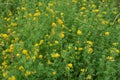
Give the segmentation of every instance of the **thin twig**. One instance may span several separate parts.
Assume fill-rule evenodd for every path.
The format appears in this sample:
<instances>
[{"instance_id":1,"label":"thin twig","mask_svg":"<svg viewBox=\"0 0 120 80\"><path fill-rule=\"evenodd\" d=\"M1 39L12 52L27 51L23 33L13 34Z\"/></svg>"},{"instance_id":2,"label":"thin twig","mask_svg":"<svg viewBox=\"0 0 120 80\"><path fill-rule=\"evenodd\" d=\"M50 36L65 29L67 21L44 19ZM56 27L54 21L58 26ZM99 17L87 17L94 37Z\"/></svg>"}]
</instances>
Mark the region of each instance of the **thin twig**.
<instances>
[{"instance_id":1,"label":"thin twig","mask_svg":"<svg viewBox=\"0 0 120 80\"><path fill-rule=\"evenodd\" d=\"M118 17L119 17L120 13L118 14L117 14L113 22L113 25Z\"/></svg>"}]
</instances>

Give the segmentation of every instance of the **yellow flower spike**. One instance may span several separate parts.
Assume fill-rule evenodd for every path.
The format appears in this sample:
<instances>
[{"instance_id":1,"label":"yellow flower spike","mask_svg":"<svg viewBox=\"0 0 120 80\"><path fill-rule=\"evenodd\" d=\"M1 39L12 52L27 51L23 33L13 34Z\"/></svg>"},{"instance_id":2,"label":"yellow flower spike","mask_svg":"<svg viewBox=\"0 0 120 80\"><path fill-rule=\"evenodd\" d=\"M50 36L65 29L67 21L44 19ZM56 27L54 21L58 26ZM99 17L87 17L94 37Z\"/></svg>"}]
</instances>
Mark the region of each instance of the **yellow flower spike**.
<instances>
[{"instance_id":1,"label":"yellow flower spike","mask_svg":"<svg viewBox=\"0 0 120 80\"><path fill-rule=\"evenodd\" d=\"M57 27L56 23L54 21L52 24L52 27Z\"/></svg>"},{"instance_id":2,"label":"yellow flower spike","mask_svg":"<svg viewBox=\"0 0 120 80\"><path fill-rule=\"evenodd\" d=\"M68 63L70 64L67 64L68 69L69 68L73 68L73 67L72 63Z\"/></svg>"},{"instance_id":3,"label":"yellow flower spike","mask_svg":"<svg viewBox=\"0 0 120 80\"><path fill-rule=\"evenodd\" d=\"M77 33L77 35L82 35L82 31L80 30L78 30Z\"/></svg>"},{"instance_id":4,"label":"yellow flower spike","mask_svg":"<svg viewBox=\"0 0 120 80\"><path fill-rule=\"evenodd\" d=\"M108 36L111 34L109 32L105 32L105 35Z\"/></svg>"}]
</instances>

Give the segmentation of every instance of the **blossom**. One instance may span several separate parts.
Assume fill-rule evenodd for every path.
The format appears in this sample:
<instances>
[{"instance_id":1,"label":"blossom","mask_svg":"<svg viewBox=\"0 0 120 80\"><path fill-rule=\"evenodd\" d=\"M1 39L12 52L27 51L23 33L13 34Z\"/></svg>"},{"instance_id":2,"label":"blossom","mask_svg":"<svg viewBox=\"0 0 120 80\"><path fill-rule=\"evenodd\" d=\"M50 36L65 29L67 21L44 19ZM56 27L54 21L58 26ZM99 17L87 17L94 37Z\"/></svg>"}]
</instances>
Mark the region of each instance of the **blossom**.
<instances>
[{"instance_id":1,"label":"blossom","mask_svg":"<svg viewBox=\"0 0 120 80\"><path fill-rule=\"evenodd\" d=\"M110 33L109 32L105 32L105 35L108 36L109 36Z\"/></svg>"},{"instance_id":2,"label":"blossom","mask_svg":"<svg viewBox=\"0 0 120 80\"><path fill-rule=\"evenodd\" d=\"M60 24L63 24L63 21L60 19L59 18L57 22Z\"/></svg>"},{"instance_id":3,"label":"blossom","mask_svg":"<svg viewBox=\"0 0 120 80\"><path fill-rule=\"evenodd\" d=\"M54 21L52 24L52 27L57 27L56 23Z\"/></svg>"},{"instance_id":4,"label":"blossom","mask_svg":"<svg viewBox=\"0 0 120 80\"><path fill-rule=\"evenodd\" d=\"M77 30L77 35L82 35L82 31L81 30Z\"/></svg>"},{"instance_id":5,"label":"blossom","mask_svg":"<svg viewBox=\"0 0 120 80\"><path fill-rule=\"evenodd\" d=\"M69 68L73 68L73 67L72 63L68 63L70 64L67 64L68 69Z\"/></svg>"},{"instance_id":6,"label":"blossom","mask_svg":"<svg viewBox=\"0 0 120 80\"><path fill-rule=\"evenodd\" d=\"M28 54L28 51L27 50L23 50L22 53L26 55Z\"/></svg>"},{"instance_id":7,"label":"blossom","mask_svg":"<svg viewBox=\"0 0 120 80\"><path fill-rule=\"evenodd\" d=\"M51 54L51 57L55 58L59 58L60 56L60 54L58 53L53 53L55 54Z\"/></svg>"},{"instance_id":8,"label":"blossom","mask_svg":"<svg viewBox=\"0 0 120 80\"><path fill-rule=\"evenodd\" d=\"M25 75L26 77L32 74L31 73L31 72L27 70L25 73Z\"/></svg>"},{"instance_id":9,"label":"blossom","mask_svg":"<svg viewBox=\"0 0 120 80\"><path fill-rule=\"evenodd\" d=\"M12 76L7 79L9 80L16 80L15 76L12 75Z\"/></svg>"}]
</instances>

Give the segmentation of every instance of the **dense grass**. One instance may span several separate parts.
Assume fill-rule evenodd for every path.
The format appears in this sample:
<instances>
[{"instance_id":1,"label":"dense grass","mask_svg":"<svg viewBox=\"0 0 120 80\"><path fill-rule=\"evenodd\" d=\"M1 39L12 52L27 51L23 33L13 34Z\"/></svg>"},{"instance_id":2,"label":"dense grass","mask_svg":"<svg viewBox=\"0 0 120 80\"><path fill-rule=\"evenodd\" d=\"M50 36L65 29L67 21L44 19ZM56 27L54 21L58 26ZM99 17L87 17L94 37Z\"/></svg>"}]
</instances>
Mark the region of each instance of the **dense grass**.
<instances>
[{"instance_id":1,"label":"dense grass","mask_svg":"<svg viewBox=\"0 0 120 80\"><path fill-rule=\"evenodd\" d=\"M120 78L120 9L119 0L61 0L0 0L0 64L0 80L119 80Z\"/></svg>"}]
</instances>

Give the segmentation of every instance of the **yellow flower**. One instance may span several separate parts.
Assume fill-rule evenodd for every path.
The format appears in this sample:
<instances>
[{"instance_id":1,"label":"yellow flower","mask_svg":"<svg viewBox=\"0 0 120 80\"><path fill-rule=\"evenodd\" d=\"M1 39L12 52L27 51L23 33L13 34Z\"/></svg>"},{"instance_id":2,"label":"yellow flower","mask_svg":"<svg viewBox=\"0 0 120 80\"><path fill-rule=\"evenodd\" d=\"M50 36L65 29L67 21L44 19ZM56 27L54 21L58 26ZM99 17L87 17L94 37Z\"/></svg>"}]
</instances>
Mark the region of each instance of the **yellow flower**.
<instances>
[{"instance_id":1,"label":"yellow flower","mask_svg":"<svg viewBox=\"0 0 120 80\"><path fill-rule=\"evenodd\" d=\"M107 56L106 59L110 61L114 61L113 57L111 56Z\"/></svg>"},{"instance_id":2,"label":"yellow flower","mask_svg":"<svg viewBox=\"0 0 120 80\"><path fill-rule=\"evenodd\" d=\"M63 24L63 21L60 19L59 18L57 22L60 24Z\"/></svg>"},{"instance_id":3,"label":"yellow flower","mask_svg":"<svg viewBox=\"0 0 120 80\"><path fill-rule=\"evenodd\" d=\"M90 80L91 78L92 80L92 76L91 75L87 75L86 79Z\"/></svg>"},{"instance_id":4,"label":"yellow flower","mask_svg":"<svg viewBox=\"0 0 120 80\"><path fill-rule=\"evenodd\" d=\"M9 37L8 36L7 34L2 34L2 35L5 39Z\"/></svg>"},{"instance_id":5,"label":"yellow flower","mask_svg":"<svg viewBox=\"0 0 120 80\"><path fill-rule=\"evenodd\" d=\"M82 48L78 48L79 51L82 51L84 49Z\"/></svg>"},{"instance_id":6,"label":"yellow flower","mask_svg":"<svg viewBox=\"0 0 120 80\"><path fill-rule=\"evenodd\" d=\"M25 75L26 77L32 74L31 73L31 72L27 70L25 73Z\"/></svg>"},{"instance_id":7,"label":"yellow flower","mask_svg":"<svg viewBox=\"0 0 120 80\"><path fill-rule=\"evenodd\" d=\"M6 63L8 62L4 61L2 62L2 66L4 66L8 64Z\"/></svg>"},{"instance_id":8,"label":"yellow flower","mask_svg":"<svg viewBox=\"0 0 120 80\"><path fill-rule=\"evenodd\" d=\"M52 24L52 27L57 27L56 23L54 21Z\"/></svg>"},{"instance_id":9,"label":"yellow flower","mask_svg":"<svg viewBox=\"0 0 120 80\"><path fill-rule=\"evenodd\" d=\"M67 64L68 69L69 68L73 68L73 67L72 63L68 63L70 64Z\"/></svg>"},{"instance_id":10,"label":"yellow flower","mask_svg":"<svg viewBox=\"0 0 120 80\"><path fill-rule=\"evenodd\" d=\"M93 10L91 11L97 13L100 11L97 9Z\"/></svg>"},{"instance_id":11,"label":"yellow flower","mask_svg":"<svg viewBox=\"0 0 120 80\"><path fill-rule=\"evenodd\" d=\"M93 49L92 48L88 48L88 52L90 55L93 51Z\"/></svg>"},{"instance_id":12,"label":"yellow flower","mask_svg":"<svg viewBox=\"0 0 120 80\"><path fill-rule=\"evenodd\" d=\"M40 40L39 45L42 45L44 42L44 40Z\"/></svg>"},{"instance_id":13,"label":"yellow flower","mask_svg":"<svg viewBox=\"0 0 120 80\"><path fill-rule=\"evenodd\" d=\"M103 2L106 0L101 0Z\"/></svg>"},{"instance_id":14,"label":"yellow flower","mask_svg":"<svg viewBox=\"0 0 120 80\"><path fill-rule=\"evenodd\" d=\"M36 12L35 14L34 12L34 17L40 16L40 12Z\"/></svg>"},{"instance_id":15,"label":"yellow flower","mask_svg":"<svg viewBox=\"0 0 120 80\"><path fill-rule=\"evenodd\" d=\"M87 41L87 45L88 44L92 46L93 44L93 42L91 41Z\"/></svg>"},{"instance_id":16,"label":"yellow flower","mask_svg":"<svg viewBox=\"0 0 120 80\"><path fill-rule=\"evenodd\" d=\"M47 64L51 64L51 61L49 60L48 59Z\"/></svg>"},{"instance_id":17,"label":"yellow flower","mask_svg":"<svg viewBox=\"0 0 120 80\"><path fill-rule=\"evenodd\" d=\"M30 16L28 17L32 17L32 14L31 13L27 14Z\"/></svg>"},{"instance_id":18,"label":"yellow flower","mask_svg":"<svg viewBox=\"0 0 120 80\"><path fill-rule=\"evenodd\" d=\"M28 51L27 50L23 50L22 53L26 55L28 54Z\"/></svg>"},{"instance_id":19,"label":"yellow flower","mask_svg":"<svg viewBox=\"0 0 120 80\"><path fill-rule=\"evenodd\" d=\"M64 38L65 36L64 32L61 32L60 35L61 38Z\"/></svg>"},{"instance_id":20,"label":"yellow flower","mask_svg":"<svg viewBox=\"0 0 120 80\"><path fill-rule=\"evenodd\" d=\"M13 23L12 21L11 26L17 26L17 23Z\"/></svg>"},{"instance_id":21,"label":"yellow flower","mask_svg":"<svg viewBox=\"0 0 120 80\"><path fill-rule=\"evenodd\" d=\"M116 21L119 23L120 23L120 18Z\"/></svg>"},{"instance_id":22,"label":"yellow flower","mask_svg":"<svg viewBox=\"0 0 120 80\"><path fill-rule=\"evenodd\" d=\"M36 47L40 45L38 44L37 42L34 46Z\"/></svg>"},{"instance_id":23,"label":"yellow flower","mask_svg":"<svg viewBox=\"0 0 120 80\"><path fill-rule=\"evenodd\" d=\"M72 0L73 3L77 3L77 0Z\"/></svg>"},{"instance_id":24,"label":"yellow flower","mask_svg":"<svg viewBox=\"0 0 120 80\"><path fill-rule=\"evenodd\" d=\"M86 10L86 7L81 7L81 10Z\"/></svg>"},{"instance_id":25,"label":"yellow flower","mask_svg":"<svg viewBox=\"0 0 120 80\"><path fill-rule=\"evenodd\" d=\"M77 35L82 35L82 31L80 30L78 30L77 33Z\"/></svg>"},{"instance_id":26,"label":"yellow flower","mask_svg":"<svg viewBox=\"0 0 120 80\"><path fill-rule=\"evenodd\" d=\"M109 36L110 33L109 32L105 32L105 35L108 36Z\"/></svg>"},{"instance_id":27,"label":"yellow flower","mask_svg":"<svg viewBox=\"0 0 120 80\"><path fill-rule=\"evenodd\" d=\"M55 44L58 44L60 42L56 40L55 39Z\"/></svg>"},{"instance_id":28,"label":"yellow flower","mask_svg":"<svg viewBox=\"0 0 120 80\"><path fill-rule=\"evenodd\" d=\"M22 67L21 65L19 68L20 71L23 71L24 69L23 65Z\"/></svg>"},{"instance_id":29,"label":"yellow flower","mask_svg":"<svg viewBox=\"0 0 120 80\"><path fill-rule=\"evenodd\" d=\"M56 75L56 71L54 71L53 70L52 75Z\"/></svg>"},{"instance_id":30,"label":"yellow flower","mask_svg":"<svg viewBox=\"0 0 120 80\"><path fill-rule=\"evenodd\" d=\"M54 58L59 58L60 56L60 54L59 53L58 53L51 54L51 57Z\"/></svg>"},{"instance_id":31,"label":"yellow flower","mask_svg":"<svg viewBox=\"0 0 120 80\"><path fill-rule=\"evenodd\" d=\"M16 80L15 76L12 75L12 76L7 79L9 80Z\"/></svg>"},{"instance_id":32,"label":"yellow flower","mask_svg":"<svg viewBox=\"0 0 120 80\"><path fill-rule=\"evenodd\" d=\"M111 44L114 46L117 46L119 44L115 42Z\"/></svg>"},{"instance_id":33,"label":"yellow flower","mask_svg":"<svg viewBox=\"0 0 120 80\"><path fill-rule=\"evenodd\" d=\"M23 10L26 10L26 8L24 7L20 8Z\"/></svg>"},{"instance_id":34,"label":"yellow flower","mask_svg":"<svg viewBox=\"0 0 120 80\"><path fill-rule=\"evenodd\" d=\"M9 74L7 72L3 72L2 75L4 77L5 77Z\"/></svg>"},{"instance_id":35,"label":"yellow flower","mask_svg":"<svg viewBox=\"0 0 120 80\"><path fill-rule=\"evenodd\" d=\"M85 69L83 68L79 70L83 73L85 72Z\"/></svg>"},{"instance_id":36,"label":"yellow flower","mask_svg":"<svg viewBox=\"0 0 120 80\"><path fill-rule=\"evenodd\" d=\"M43 57L43 55L39 55L39 58L42 59Z\"/></svg>"}]
</instances>

